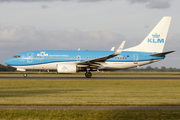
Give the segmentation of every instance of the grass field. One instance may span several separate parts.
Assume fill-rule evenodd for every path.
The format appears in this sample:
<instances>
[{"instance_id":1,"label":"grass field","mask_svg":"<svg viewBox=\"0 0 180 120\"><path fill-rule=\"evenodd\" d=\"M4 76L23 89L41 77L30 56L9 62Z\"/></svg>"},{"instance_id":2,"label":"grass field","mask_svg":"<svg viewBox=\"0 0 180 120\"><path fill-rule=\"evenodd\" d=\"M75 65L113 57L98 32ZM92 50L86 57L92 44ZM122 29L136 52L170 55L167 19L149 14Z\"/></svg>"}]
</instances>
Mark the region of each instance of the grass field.
<instances>
[{"instance_id":1,"label":"grass field","mask_svg":"<svg viewBox=\"0 0 180 120\"><path fill-rule=\"evenodd\" d=\"M157 105L162 106L166 105L170 106L176 105L180 106L180 80L114 80L93 80L89 79L79 80L45 80L47 79L41 80L27 79L21 78L23 79L0 79L0 105L42 105L47 106L56 105L73 106L71 105L88 106L96 105L99 106L116 106L114 105L123 106L152 106ZM136 120L143 119L154 120L158 119L169 120L169 119L176 120L180 119L180 110L36 110L32 109L22 110L12 109L8 110L4 109L0 109L0 120L29 120L33 119L38 120L47 120L51 119L56 120L108 120ZM162 73L153 73L149 74L145 73L138 74L134 73L130 75L150 76L148 75L166 76L179 76L179 73L170 73L166 74ZM113 76L117 74L118 75L128 75L130 73L105 73L105 76L109 74ZM53 73L51 74L34 73L30 73L30 75L57 75ZM22 75L22 73L13 74L6 73L2 75ZM95 73L95 75L104 75L103 73ZM84 75L84 73L80 73L77 75Z\"/></svg>"},{"instance_id":2,"label":"grass field","mask_svg":"<svg viewBox=\"0 0 180 120\"><path fill-rule=\"evenodd\" d=\"M31 119L40 120L84 120L162 120L170 120L170 119L174 120L178 120L180 117L180 110L0 110L0 119L7 120L33 120Z\"/></svg>"},{"instance_id":3,"label":"grass field","mask_svg":"<svg viewBox=\"0 0 180 120\"><path fill-rule=\"evenodd\" d=\"M99 75L105 76L109 75L107 76L128 76L126 75L131 76L180 76L180 73L178 72L92 72L93 76L98 76L96 75L100 76ZM41 76L39 75L47 76L45 75L49 76L53 75L54 76L74 76L83 75L84 77L85 72L81 72L74 74L58 74L55 72L48 72L50 73L46 72L27 72L29 76ZM0 76L14 75L21 76L23 75L23 72L0 72Z\"/></svg>"},{"instance_id":4,"label":"grass field","mask_svg":"<svg viewBox=\"0 0 180 120\"><path fill-rule=\"evenodd\" d=\"M80 80L32 80L26 80L22 78L21 80L17 79L18 80L0 79L0 105L71 105L90 106L94 105L101 106L108 106L112 105L125 106L150 106L157 105L161 106L166 105L180 105L180 80L92 80L88 79Z\"/></svg>"}]
</instances>

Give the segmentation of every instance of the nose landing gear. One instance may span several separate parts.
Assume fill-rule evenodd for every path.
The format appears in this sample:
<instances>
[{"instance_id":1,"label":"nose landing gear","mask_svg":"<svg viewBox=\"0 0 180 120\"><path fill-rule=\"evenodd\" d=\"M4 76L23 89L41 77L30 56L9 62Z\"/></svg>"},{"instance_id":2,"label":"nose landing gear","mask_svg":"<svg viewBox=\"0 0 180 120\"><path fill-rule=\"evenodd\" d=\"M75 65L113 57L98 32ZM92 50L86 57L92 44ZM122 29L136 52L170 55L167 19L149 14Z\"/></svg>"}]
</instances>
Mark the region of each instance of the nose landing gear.
<instances>
[{"instance_id":1,"label":"nose landing gear","mask_svg":"<svg viewBox=\"0 0 180 120\"><path fill-rule=\"evenodd\" d=\"M27 77L27 73L24 73L23 76L25 79Z\"/></svg>"}]
</instances>

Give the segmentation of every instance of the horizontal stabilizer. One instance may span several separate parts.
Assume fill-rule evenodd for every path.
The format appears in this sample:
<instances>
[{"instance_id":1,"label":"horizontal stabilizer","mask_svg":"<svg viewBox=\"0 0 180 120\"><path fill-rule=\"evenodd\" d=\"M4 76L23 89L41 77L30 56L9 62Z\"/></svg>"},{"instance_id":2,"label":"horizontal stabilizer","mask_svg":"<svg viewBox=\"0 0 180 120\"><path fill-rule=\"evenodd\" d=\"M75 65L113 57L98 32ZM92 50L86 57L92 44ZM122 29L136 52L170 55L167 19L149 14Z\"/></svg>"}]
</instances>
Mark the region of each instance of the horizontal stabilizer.
<instances>
[{"instance_id":1,"label":"horizontal stabilizer","mask_svg":"<svg viewBox=\"0 0 180 120\"><path fill-rule=\"evenodd\" d=\"M149 55L151 56L159 56L169 54L173 52L176 52L174 51L170 51L166 52L154 54Z\"/></svg>"}]
</instances>

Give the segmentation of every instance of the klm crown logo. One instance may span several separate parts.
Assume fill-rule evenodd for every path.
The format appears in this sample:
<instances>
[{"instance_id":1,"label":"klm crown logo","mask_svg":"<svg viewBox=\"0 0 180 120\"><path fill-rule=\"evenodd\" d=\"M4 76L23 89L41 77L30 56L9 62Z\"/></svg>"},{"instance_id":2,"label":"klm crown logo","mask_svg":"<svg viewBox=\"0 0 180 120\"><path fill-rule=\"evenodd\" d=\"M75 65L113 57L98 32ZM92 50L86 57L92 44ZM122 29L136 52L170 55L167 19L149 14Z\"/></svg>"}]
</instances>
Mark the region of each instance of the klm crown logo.
<instances>
[{"instance_id":1,"label":"klm crown logo","mask_svg":"<svg viewBox=\"0 0 180 120\"><path fill-rule=\"evenodd\" d=\"M160 39L160 35L156 33L151 35L153 36L152 37L154 38L148 38L148 43L164 43L164 39Z\"/></svg>"},{"instance_id":2,"label":"klm crown logo","mask_svg":"<svg viewBox=\"0 0 180 120\"><path fill-rule=\"evenodd\" d=\"M154 39L155 38L159 38L161 36L156 33L152 35Z\"/></svg>"},{"instance_id":3,"label":"klm crown logo","mask_svg":"<svg viewBox=\"0 0 180 120\"><path fill-rule=\"evenodd\" d=\"M41 53L36 55L39 56L47 56L49 55L44 52L39 52Z\"/></svg>"},{"instance_id":4,"label":"klm crown logo","mask_svg":"<svg viewBox=\"0 0 180 120\"><path fill-rule=\"evenodd\" d=\"M68 68L65 66L63 66L62 69L65 70Z\"/></svg>"}]
</instances>

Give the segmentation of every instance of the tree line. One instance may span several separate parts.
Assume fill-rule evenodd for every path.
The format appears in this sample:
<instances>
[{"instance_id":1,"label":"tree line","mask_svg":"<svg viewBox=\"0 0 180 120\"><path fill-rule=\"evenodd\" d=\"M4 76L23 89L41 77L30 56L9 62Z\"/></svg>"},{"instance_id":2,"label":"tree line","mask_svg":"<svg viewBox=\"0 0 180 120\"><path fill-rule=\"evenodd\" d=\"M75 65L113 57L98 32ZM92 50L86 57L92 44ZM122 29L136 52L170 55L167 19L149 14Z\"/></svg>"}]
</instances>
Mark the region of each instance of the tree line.
<instances>
[{"instance_id":1,"label":"tree line","mask_svg":"<svg viewBox=\"0 0 180 120\"><path fill-rule=\"evenodd\" d=\"M164 67L161 67L157 68L159 67L154 67L154 68L150 66L145 67L147 68L134 68L123 70L124 71L133 71L146 72L180 72L180 69L176 68L171 68L173 67L167 68L163 66Z\"/></svg>"},{"instance_id":2,"label":"tree line","mask_svg":"<svg viewBox=\"0 0 180 120\"><path fill-rule=\"evenodd\" d=\"M123 71L128 71L126 72L130 71L134 71L145 72L180 72L180 69L176 68L171 68L173 67L168 68L164 67L165 66L158 68L159 67L154 67L154 68L150 66L145 67L147 68L133 68L122 70ZM10 67L12 66L4 65L0 64L0 71L3 72L3 71L5 72L8 71L6 72L11 71L16 71L16 68Z\"/></svg>"},{"instance_id":3,"label":"tree line","mask_svg":"<svg viewBox=\"0 0 180 120\"><path fill-rule=\"evenodd\" d=\"M7 65L7 66L0 64L0 71L17 71L15 70L17 69L12 67Z\"/></svg>"}]
</instances>

